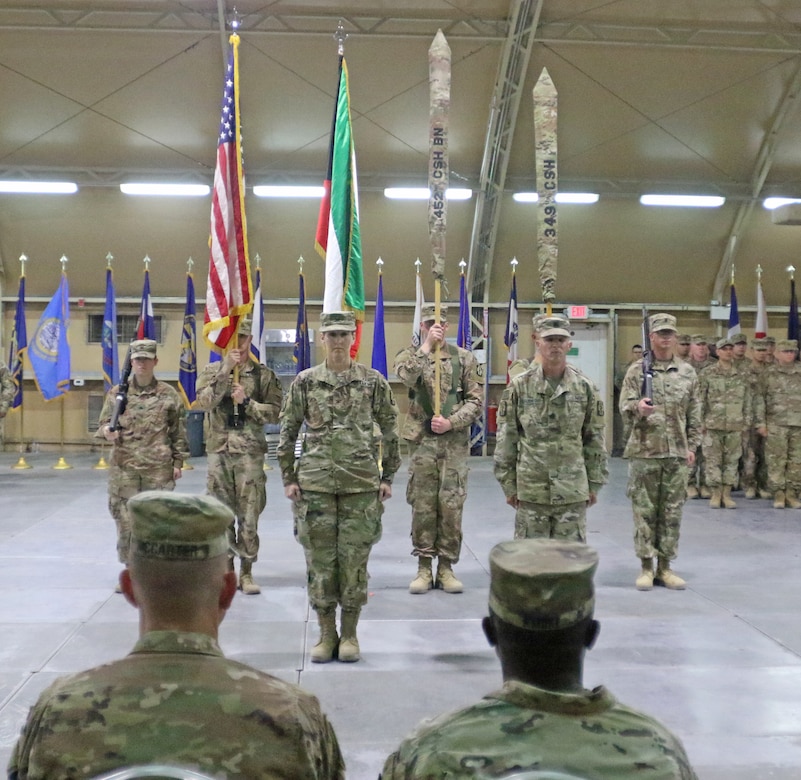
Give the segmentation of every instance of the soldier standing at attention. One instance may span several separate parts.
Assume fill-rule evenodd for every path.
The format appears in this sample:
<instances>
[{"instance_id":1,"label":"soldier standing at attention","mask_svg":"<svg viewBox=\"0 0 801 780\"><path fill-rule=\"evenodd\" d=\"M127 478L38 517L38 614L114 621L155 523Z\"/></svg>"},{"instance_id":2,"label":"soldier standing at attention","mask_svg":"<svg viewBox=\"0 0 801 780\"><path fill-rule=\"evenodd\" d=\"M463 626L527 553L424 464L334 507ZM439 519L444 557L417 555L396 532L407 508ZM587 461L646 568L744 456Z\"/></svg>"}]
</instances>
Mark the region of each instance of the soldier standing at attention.
<instances>
[{"instance_id":1,"label":"soldier standing at attention","mask_svg":"<svg viewBox=\"0 0 801 780\"><path fill-rule=\"evenodd\" d=\"M643 398L641 392L643 376L641 362L631 366L625 377L620 399L620 412L630 422L630 431L623 457L630 459L627 494L632 501L635 551L642 564L642 571L636 582L637 590L649 590L656 584L679 590L686 588L686 582L671 570L670 566L677 553L683 505L686 497L687 471L695 461L695 453L700 443L702 427L701 410L697 375L689 364L674 357L676 319L668 314L661 313L650 316L650 347L653 354L653 398ZM654 557L658 558L654 575Z\"/></svg>"},{"instance_id":2,"label":"soldier standing at attention","mask_svg":"<svg viewBox=\"0 0 801 780\"><path fill-rule=\"evenodd\" d=\"M218 643L218 629L236 593L236 575L227 568L228 549L227 528L234 519L230 509L212 497L150 491L131 499L132 539L129 567L120 574L121 588L128 602L139 610L139 640L126 658L54 681L34 705L11 756L7 775L14 780L99 776L120 769L156 764L176 766L231 780L278 777L288 780L342 780L345 766L333 730L315 697L280 679L224 657Z\"/></svg>"},{"instance_id":3,"label":"soldier standing at attention","mask_svg":"<svg viewBox=\"0 0 801 780\"><path fill-rule=\"evenodd\" d=\"M534 351L532 359L522 358L518 358L509 366L507 371L510 381L530 368L535 365L541 363L541 355L538 348L538 336L540 331L545 327L561 327L568 331L570 327L569 321L561 315L555 314L551 315L537 314L532 317L532 331L531 338Z\"/></svg>"},{"instance_id":4,"label":"soldier standing at attention","mask_svg":"<svg viewBox=\"0 0 801 780\"><path fill-rule=\"evenodd\" d=\"M351 312L331 312L322 314L320 332L326 351L325 362L299 373L290 387L281 413L278 455L286 497L293 502L296 538L303 546L306 560L309 599L319 621L321 637L311 652L311 662L326 663L336 657L345 663L361 659L356 630L360 613L368 598L368 559L371 548L380 539L383 502L392 496L392 480L400 464L397 424L397 408L389 384L379 372L353 361L349 355L356 328L355 317ZM383 439L383 471L379 465L373 425L378 425ZM306 425L299 461L295 460L296 440L304 421ZM342 606L340 636L336 628L336 605Z\"/></svg>"},{"instance_id":5,"label":"soldier standing at attention","mask_svg":"<svg viewBox=\"0 0 801 780\"><path fill-rule=\"evenodd\" d=\"M752 424L746 431L746 441L741 480L741 486L745 491L745 498L750 499L760 498L765 499L773 497L768 488L767 470L765 456L765 438L758 433L752 409ZM750 364L744 374L746 380L750 387L753 405L757 404L759 397L759 383L764 371L768 368L768 348L765 339L755 339L750 341L751 353L751 359Z\"/></svg>"},{"instance_id":6,"label":"soldier standing at attention","mask_svg":"<svg viewBox=\"0 0 801 780\"><path fill-rule=\"evenodd\" d=\"M687 496L690 499L699 498L711 499L711 491L705 480L705 470L703 450L701 447L696 454L695 462L690 468ZM700 334L691 336L690 356L689 363L698 373L709 366L714 365L716 361L711 356L707 337Z\"/></svg>"},{"instance_id":7,"label":"soldier standing at attention","mask_svg":"<svg viewBox=\"0 0 801 780\"><path fill-rule=\"evenodd\" d=\"M750 429L752 422L752 404L751 391L743 373L734 365L734 345L730 339L724 338L717 341L716 348L719 359L717 363L702 370L699 375L699 387L701 400L704 432L702 442L705 466L705 481L712 493L709 504L713 508L735 508L736 504L731 497L731 492L738 480L738 465L743 449L743 431Z\"/></svg>"},{"instance_id":8,"label":"soldier standing at attention","mask_svg":"<svg viewBox=\"0 0 801 780\"><path fill-rule=\"evenodd\" d=\"M769 488L773 494L774 508L801 508L801 406L801 365L796 360L798 345L796 340L779 340L776 345L776 363L762 374L755 406L755 421L758 433L766 438L765 443Z\"/></svg>"},{"instance_id":9,"label":"soldier standing at attention","mask_svg":"<svg viewBox=\"0 0 801 780\"><path fill-rule=\"evenodd\" d=\"M691 341L692 337L688 334L678 334L675 349L675 357L687 361L690 359L690 355Z\"/></svg>"},{"instance_id":10,"label":"soldier standing at attention","mask_svg":"<svg viewBox=\"0 0 801 780\"><path fill-rule=\"evenodd\" d=\"M739 371L747 372L750 362L746 356L748 345L748 338L745 333L740 332L731 337L733 348L733 366Z\"/></svg>"},{"instance_id":11,"label":"soldier standing at attention","mask_svg":"<svg viewBox=\"0 0 801 780\"><path fill-rule=\"evenodd\" d=\"M117 430L111 431L110 426L119 386L113 387L106 396L100 415L97 435L112 443L108 487L110 512L117 525L117 549L120 562L127 563L131 529L127 506L128 500L140 492L151 490L172 490L182 474L183 463L188 454L184 405L177 391L167 384L155 378L154 371L158 361L156 340L134 340L130 346L131 372L125 409L119 418Z\"/></svg>"},{"instance_id":12,"label":"soldier standing at attention","mask_svg":"<svg viewBox=\"0 0 801 780\"><path fill-rule=\"evenodd\" d=\"M0 446L2 446L4 440L3 433L3 425L2 421L6 416L16 394L16 385L12 377L9 369L1 359L0 362Z\"/></svg>"},{"instance_id":13,"label":"soldier standing at attention","mask_svg":"<svg viewBox=\"0 0 801 780\"><path fill-rule=\"evenodd\" d=\"M231 554L240 557L239 588L247 595L260 594L260 587L252 578L252 567L257 559L259 549L258 520L266 504L266 478L263 459L267 449L264 424L277 422L282 400L281 384L272 370L255 362L250 353L252 320L249 315L239 320L237 347L227 351L222 360L207 365L198 377L195 408L208 412L209 421L206 445L208 462L207 491L228 506L236 517L229 530ZM234 378L234 368L238 368L238 380ZM233 570L233 556L230 563Z\"/></svg>"},{"instance_id":14,"label":"soldier standing at attention","mask_svg":"<svg viewBox=\"0 0 801 780\"><path fill-rule=\"evenodd\" d=\"M586 509L596 503L598 493L608 477L607 454L604 443L604 405L594 384L566 361L566 356L571 346L570 331L556 322L539 332L539 352L543 360L512 381L504 393L499 406L499 427L494 459L494 472L505 494L507 503L516 509L514 538L559 538L582 542L586 541Z\"/></svg>"},{"instance_id":15,"label":"soldier standing at attention","mask_svg":"<svg viewBox=\"0 0 801 780\"><path fill-rule=\"evenodd\" d=\"M440 323L435 323L435 307L430 305L423 308L421 320L421 346L404 349L395 358L395 371L400 381L409 389L410 403L403 436L409 444L411 454L406 499L412 507L412 554L418 558L418 576L410 583L409 592L415 594L425 593L433 587L441 587L446 593L462 593L463 586L451 569L459 560L462 538L462 513L467 488L469 433L471 424L477 420L483 409L483 389L477 379L477 364L471 352L446 343L447 306L440 306ZM435 381L435 346L440 345L439 358L441 411L434 415ZM435 556L438 560L436 580L432 573L432 560Z\"/></svg>"},{"instance_id":16,"label":"soldier standing at attention","mask_svg":"<svg viewBox=\"0 0 801 780\"><path fill-rule=\"evenodd\" d=\"M679 739L656 720L622 704L602 685L591 690L583 688L584 655L598 637L599 625L594 619L594 575L598 561L597 553L586 545L562 540L529 539L499 543L490 553L489 616L483 619L483 631L500 659L504 687L485 696L481 702L421 724L384 763L382 780L428 780L432 778L575 777L617 780L697 780Z\"/></svg>"}]
</instances>

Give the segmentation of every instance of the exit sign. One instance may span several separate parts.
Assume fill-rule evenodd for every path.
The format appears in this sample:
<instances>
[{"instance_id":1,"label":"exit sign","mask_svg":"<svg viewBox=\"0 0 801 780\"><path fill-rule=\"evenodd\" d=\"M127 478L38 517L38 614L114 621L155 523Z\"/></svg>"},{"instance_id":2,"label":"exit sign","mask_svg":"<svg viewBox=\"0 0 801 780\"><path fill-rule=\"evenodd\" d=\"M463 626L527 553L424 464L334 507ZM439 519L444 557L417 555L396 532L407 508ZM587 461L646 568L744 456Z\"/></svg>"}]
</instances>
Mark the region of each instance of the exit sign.
<instances>
[{"instance_id":1,"label":"exit sign","mask_svg":"<svg viewBox=\"0 0 801 780\"><path fill-rule=\"evenodd\" d=\"M567 307L567 312L569 320L576 320L587 319L590 315L590 309L585 305L572 305Z\"/></svg>"}]
</instances>

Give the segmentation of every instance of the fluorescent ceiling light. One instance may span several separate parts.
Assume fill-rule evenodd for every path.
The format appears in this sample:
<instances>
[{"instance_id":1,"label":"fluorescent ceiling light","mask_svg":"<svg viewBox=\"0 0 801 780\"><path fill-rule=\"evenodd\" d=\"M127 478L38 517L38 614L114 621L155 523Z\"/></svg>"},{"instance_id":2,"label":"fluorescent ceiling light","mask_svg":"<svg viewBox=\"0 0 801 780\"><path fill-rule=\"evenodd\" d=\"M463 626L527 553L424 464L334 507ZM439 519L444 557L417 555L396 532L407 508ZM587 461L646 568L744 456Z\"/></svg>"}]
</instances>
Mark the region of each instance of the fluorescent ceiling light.
<instances>
[{"instance_id":1,"label":"fluorescent ceiling light","mask_svg":"<svg viewBox=\"0 0 801 780\"><path fill-rule=\"evenodd\" d=\"M253 187L253 194L259 197L288 198L322 198L326 189L322 186L280 185L258 185Z\"/></svg>"},{"instance_id":2,"label":"fluorescent ceiling light","mask_svg":"<svg viewBox=\"0 0 801 780\"><path fill-rule=\"evenodd\" d=\"M430 196L430 190L426 187L395 187L393 188L384 188L384 196L391 199L428 200ZM473 195L472 189L464 188L447 188L445 197L449 200L469 200Z\"/></svg>"},{"instance_id":3,"label":"fluorescent ceiling light","mask_svg":"<svg viewBox=\"0 0 801 780\"><path fill-rule=\"evenodd\" d=\"M560 203L579 204L589 204L596 203L599 199L598 193L584 193L558 192L555 197L556 202ZM519 192L513 194L513 198L516 202L527 203L536 203L538 200L538 193L534 192Z\"/></svg>"},{"instance_id":4,"label":"fluorescent ceiling light","mask_svg":"<svg viewBox=\"0 0 801 780\"><path fill-rule=\"evenodd\" d=\"M765 209L772 210L782 206L790 204L801 203L801 199L797 199L777 197L769 197L764 199L763 206Z\"/></svg>"},{"instance_id":5,"label":"fluorescent ceiling light","mask_svg":"<svg viewBox=\"0 0 801 780\"><path fill-rule=\"evenodd\" d=\"M119 188L124 194L146 196L191 196L196 197L209 195L210 187L204 184L149 183L122 183Z\"/></svg>"},{"instance_id":6,"label":"fluorescent ceiling light","mask_svg":"<svg viewBox=\"0 0 801 780\"><path fill-rule=\"evenodd\" d=\"M725 198L721 196L679 195L645 194L640 197L641 205L678 207L716 208L722 206L725 202Z\"/></svg>"},{"instance_id":7,"label":"fluorescent ceiling light","mask_svg":"<svg viewBox=\"0 0 801 780\"><path fill-rule=\"evenodd\" d=\"M78 191L77 183L69 182L19 181L3 180L0 183L0 192L7 193L27 193L50 194L72 194Z\"/></svg>"}]
</instances>

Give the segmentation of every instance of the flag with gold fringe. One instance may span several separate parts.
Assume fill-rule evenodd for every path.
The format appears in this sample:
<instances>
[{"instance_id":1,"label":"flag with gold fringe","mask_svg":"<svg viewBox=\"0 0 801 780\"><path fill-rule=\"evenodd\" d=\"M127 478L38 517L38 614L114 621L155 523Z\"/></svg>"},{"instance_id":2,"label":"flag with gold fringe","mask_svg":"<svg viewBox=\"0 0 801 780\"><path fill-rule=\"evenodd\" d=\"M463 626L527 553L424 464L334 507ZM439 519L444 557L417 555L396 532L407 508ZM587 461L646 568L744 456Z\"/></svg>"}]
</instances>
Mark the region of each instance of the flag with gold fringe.
<instances>
[{"instance_id":1,"label":"flag with gold fringe","mask_svg":"<svg viewBox=\"0 0 801 780\"><path fill-rule=\"evenodd\" d=\"M49 401L60 397L70 390L70 349L67 335L69 323L69 286L66 272L62 272L60 285L45 309L32 335L28 352L37 385L45 400Z\"/></svg>"}]
</instances>

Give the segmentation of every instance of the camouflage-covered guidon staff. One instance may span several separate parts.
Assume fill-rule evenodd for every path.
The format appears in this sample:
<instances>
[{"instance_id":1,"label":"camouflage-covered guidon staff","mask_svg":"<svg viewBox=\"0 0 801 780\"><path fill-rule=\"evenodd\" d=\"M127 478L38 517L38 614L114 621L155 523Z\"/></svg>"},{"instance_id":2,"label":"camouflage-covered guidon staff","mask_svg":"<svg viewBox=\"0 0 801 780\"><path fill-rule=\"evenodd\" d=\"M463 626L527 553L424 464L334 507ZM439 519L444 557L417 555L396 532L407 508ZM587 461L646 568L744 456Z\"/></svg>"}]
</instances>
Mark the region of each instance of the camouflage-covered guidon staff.
<instances>
[{"instance_id":1,"label":"camouflage-covered guidon staff","mask_svg":"<svg viewBox=\"0 0 801 780\"><path fill-rule=\"evenodd\" d=\"M558 189L557 162L557 110L558 100L556 88L548 73L544 67L533 91L535 139L536 179L538 196L537 219L537 242L538 264L543 300L548 303L556 299L555 286L557 274L558 241L556 196Z\"/></svg>"},{"instance_id":2,"label":"camouflage-covered guidon staff","mask_svg":"<svg viewBox=\"0 0 801 780\"><path fill-rule=\"evenodd\" d=\"M429 50L430 111L429 116L429 226L432 254L432 273L436 281L443 281L445 269L447 204L446 193L449 181L448 136L448 116L450 103L451 51L441 30L439 29Z\"/></svg>"}]
</instances>

